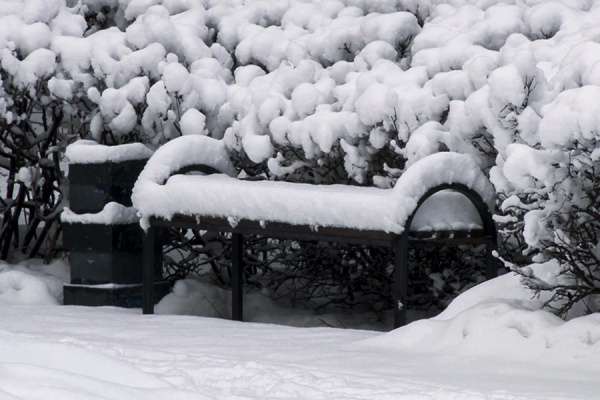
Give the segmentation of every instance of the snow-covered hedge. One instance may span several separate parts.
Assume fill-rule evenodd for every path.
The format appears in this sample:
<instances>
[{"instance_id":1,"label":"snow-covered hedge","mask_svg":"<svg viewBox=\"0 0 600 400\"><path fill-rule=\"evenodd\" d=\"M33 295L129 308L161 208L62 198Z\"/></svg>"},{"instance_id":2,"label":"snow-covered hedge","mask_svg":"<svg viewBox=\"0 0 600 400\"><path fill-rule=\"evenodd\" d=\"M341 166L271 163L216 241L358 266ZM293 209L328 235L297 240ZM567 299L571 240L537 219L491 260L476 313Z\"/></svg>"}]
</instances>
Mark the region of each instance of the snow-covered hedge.
<instances>
[{"instance_id":1,"label":"snow-covered hedge","mask_svg":"<svg viewBox=\"0 0 600 400\"><path fill-rule=\"evenodd\" d=\"M569 281L545 282L520 269L535 287L553 289L566 285L585 286L584 296L598 294L598 173L600 154L597 144L600 109L600 44L598 40L599 3L592 0L509 0L501 2L486 0L288 0L130 0L4 0L0 9L0 126L3 132L22 123L26 115L18 100L24 94L35 100L38 108L58 104L71 131L106 144L139 141L159 145L179 135L210 135L223 141L240 170L267 178L390 187L407 167L429 154L445 151L473 154L496 186L505 238L527 256L536 255L536 261L560 257ZM10 158L3 150L1 166Z\"/></svg>"}]
</instances>

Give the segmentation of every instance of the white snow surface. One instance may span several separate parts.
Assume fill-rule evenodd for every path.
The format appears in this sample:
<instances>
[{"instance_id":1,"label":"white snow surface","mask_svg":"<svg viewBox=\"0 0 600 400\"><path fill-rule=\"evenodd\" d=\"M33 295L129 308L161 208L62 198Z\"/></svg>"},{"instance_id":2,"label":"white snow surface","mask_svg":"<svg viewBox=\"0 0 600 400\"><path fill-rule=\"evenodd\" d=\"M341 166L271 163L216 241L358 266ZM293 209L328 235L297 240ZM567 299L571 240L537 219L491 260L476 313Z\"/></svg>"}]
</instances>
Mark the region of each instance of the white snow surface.
<instances>
[{"instance_id":1,"label":"white snow surface","mask_svg":"<svg viewBox=\"0 0 600 400\"><path fill-rule=\"evenodd\" d=\"M222 141L203 136L184 136L162 146L149 161L134 187L132 201L142 218L142 226L146 227L148 218L157 216L170 219L176 214L196 216L226 217L234 224L236 220L244 219L269 222L280 222L317 227L337 227L403 233L406 221L416 208L420 199L430 190L442 184L460 183L475 191L491 206L494 194L492 185L469 155L454 153L437 153L424 158L411 165L398 181L393 189L339 185L313 185L274 181L245 181L231 177L233 169L228 160L226 151ZM440 223L450 229L465 229L481 225L481 221L475 213L451 193L429 204L441 209L434 213L423 211L416 229L439 227L439 223L426 217L446 216ZM199 175L171 174L184 166L183 162L209 165L227 174Z\"/></svg>"},{"instance_id":2,"label":"white snow surface","mask_svg":"<svg viewBox=\"0 0 600 400\"><path fill-rule=\"evenodd\" d=\"M102 211L95 213L89 213L79 214L72 211L67 207L64 208L61 214L61 221L66 223L97 224L109 225L116 224L128 224L140 222L136 209L132 207L127 207L115 202L109 202L103 207Z\"/></svg>"},{"instance_id":3,"label":"white snow surface","mask_svg":"<svg viewBox=\"0 0 600 400\"><path fill-rule=\"evenodd\" d=\"M538 308L543 299L534 299L511 273L477 286L457 298L444 313L433 319L418 321L388 333L325 327L343 321L344 315L313 315L309 312L276 306L260 294L247 293L246 314L248 320L293 325L297 327L251 322L236 322L210 317L227 306L228 293L191 279L184 281L156 307L160 315L141 315L140 309L97 308L60 306L60 283L68 280L68 266L58 261L47 267L33 260L17 265L0 263L0 398L10 400L56 399L72 400L295 399L520 400L595 400L600 389L597 375L600 365L600 314L581 317L565 322ZM555 268L550 265L536 265L536 274ZM203 316L176 315L183 313Z\"/></svg>"},{"instance_id":4,"label":"white snow surface","mask_svg":"<svg viewBox=\"0 0 600 400\"><path fill-rule=\"evenodd\" d=\"M92 164L110 162L118 162L134 160L148 159L153 154L153 150L141 143L135 143L112 146L101 145L94 141L90 140L78 140L67 147L65 154L70 164Z\"/></svg>"}]
</instances>

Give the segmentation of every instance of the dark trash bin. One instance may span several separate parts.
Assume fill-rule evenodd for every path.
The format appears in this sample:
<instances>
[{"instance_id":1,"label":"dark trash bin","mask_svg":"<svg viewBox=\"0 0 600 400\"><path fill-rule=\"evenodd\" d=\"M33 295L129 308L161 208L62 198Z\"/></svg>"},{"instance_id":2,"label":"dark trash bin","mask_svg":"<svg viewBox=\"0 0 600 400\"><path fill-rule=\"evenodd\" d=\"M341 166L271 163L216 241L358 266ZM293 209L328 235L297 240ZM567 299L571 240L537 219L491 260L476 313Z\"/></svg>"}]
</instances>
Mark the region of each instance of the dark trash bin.
<instances>
[{"instance_id":1,"label":"dark trash bin","mask_svg":"<svg viewBox=\"0 0 600 400\"><path fill-rule=\"evenodd\" d=\"M69 164L69 212L63 213L63 237L65 246L69 253L71 276L70 284L64 284L64 304L69 305L135 307L142 307L142 246L144 233L136 221L123 221L100 218L105 207L112 201L126 207L131 207L131 193L138 176L143 169L150 155L146 153L140 158L140 151L131 151L132 146L139 150L140 144L109 147L86 142L85 145L70 145L67 151L67 157L70 153L76 161ZM170 291L170 283L162 281L162 270L158 268L155 272L155 300L159 300ZM107 153L107 160L98 161L97 153ZM76 151L92 154L93 162L87 162L88 157ZM135 159L123 159L122 154L133 154ZM118 154L118 161L110 161L112 152Z\"/></svg>"}]
</instances>

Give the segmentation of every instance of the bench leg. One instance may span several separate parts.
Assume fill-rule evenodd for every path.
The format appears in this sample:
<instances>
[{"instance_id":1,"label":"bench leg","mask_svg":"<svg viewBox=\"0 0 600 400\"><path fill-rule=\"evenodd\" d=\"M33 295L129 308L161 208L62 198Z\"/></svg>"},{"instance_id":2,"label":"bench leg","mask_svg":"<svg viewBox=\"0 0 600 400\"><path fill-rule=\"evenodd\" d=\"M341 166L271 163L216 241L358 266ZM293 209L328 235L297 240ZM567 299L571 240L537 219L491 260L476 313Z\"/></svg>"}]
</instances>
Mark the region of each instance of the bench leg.
<instances>
[{"instance_id":1,"label":"bench leg","mask_svg":"<svg viewBox=\"0 0 600 400\"><path fill-rule=\"evenodd\" d=\"M232 320L243 321L243 238L242 234L232 233L232 275L231 279L232 301Z\"/></svg>"},{"instance_id":2,"label":"bench leg","mask_svg":"<svg viewBox=\"0 0 600 400\"><path fill-rule=\"evenodd\" d=\"M497 259L494 257L493 252L497 250L497 245L493 239L488 237L486 240L486 279L489 280L497 277L498 271L497 263Z\"/></svg>"},{"instance_id":3,"label":"bench leg","mask_svg":"<svg viewBox=\"0 0 600 400\"><path fill-rule=\"evenodd\" d=\"M395 239L393 246L394 252L394 285L393 289L394 301L394 329L405 325L407 321L407 314L406 310L408 281L408 237L403 234Z\"/></svg>"},{"instance_id":4,"label":"bench leg","mask_svg":"<svg viewBox=\"0 0 600 400\"><path fill-rule=\"evenodd\" d=\"M142 304L143 310L143 314L154 314L154 283L156 271L160 271L162 274L162 248L160 240L160 230L154 227L150 227L144 236L143 243L143 299Z\"/></svg>"}]
</instances>

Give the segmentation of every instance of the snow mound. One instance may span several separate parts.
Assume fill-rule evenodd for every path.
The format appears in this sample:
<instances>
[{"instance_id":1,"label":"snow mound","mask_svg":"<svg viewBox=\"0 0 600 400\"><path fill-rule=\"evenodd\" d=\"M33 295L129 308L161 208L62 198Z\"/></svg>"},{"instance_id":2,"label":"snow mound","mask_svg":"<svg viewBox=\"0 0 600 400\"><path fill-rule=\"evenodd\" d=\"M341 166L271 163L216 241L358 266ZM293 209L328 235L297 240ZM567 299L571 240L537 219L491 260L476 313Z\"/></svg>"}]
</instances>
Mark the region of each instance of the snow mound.
<instances>
[{"instance_id":1,"label":"snow mound","mask_svg":"<svg viewBox=\"0 0 600 400\"><path fill-rule=\"evenodd\" d=\"M60 275L64 275L65 264L60 261L56 261L50 266L46 266L51 271L59 277L53 276L46 272L42 272L39 266L40 271L36 271L36 267L27 264L11 265L4 262L0 262L0 304L54 305L62 303L63 289L63 282L60 278Z\"/></svg>"},{"instance_id":2,"label":"snow mound","mask_svg":"<svg viewBox=\"0 0 600 400\"><path fill-rule=\"evenodd\" d=\"M230 318L230 304L231 292L217 287L213 285L203 283L197 280L189 278L189 279L178 280L175 284L171 293L166 296L155 306L155 314L188 315L192 315L210 317Z\"/></svg>"},{"instance_id":3,"label":"snow mound","mask_svg":"<svg viewBox=\"0 0 600 400\"><path fill-rule=\"evenodd\" d=\"M417 321L376 338L366 340L365 344L370 346L395 348L403 351L419 353L449 353L473 356L487 356L521 361L564 357L567 353L572 360L580 358L600 356L600 315L596 314L575 318L567 322L548 312L541 310L545 298L532 298L532 293L521 284L519 276L508 274L476 286L455 299L445 311L435 318ZM531 266L537 274L544 275L557 267L554 262Z\"/></svg>"}]
</instances>

